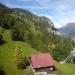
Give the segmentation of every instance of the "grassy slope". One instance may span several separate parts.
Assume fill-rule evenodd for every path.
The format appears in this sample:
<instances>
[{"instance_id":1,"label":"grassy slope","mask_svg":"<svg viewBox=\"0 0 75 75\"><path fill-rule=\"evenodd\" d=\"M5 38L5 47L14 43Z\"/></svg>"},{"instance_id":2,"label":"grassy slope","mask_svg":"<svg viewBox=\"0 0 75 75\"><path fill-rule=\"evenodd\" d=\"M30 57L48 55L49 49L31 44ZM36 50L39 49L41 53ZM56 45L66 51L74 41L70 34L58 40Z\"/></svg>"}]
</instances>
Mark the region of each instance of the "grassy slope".
<instances>
[{"instance_id":1,"label":"grassy slope","mask_svg":"<svg viewBox=\"0 0 75 75\"><path fill-rule=\"evenodd\" d=\"M8 34L10 34L10 31L6 30L6 32L5 30L3 34L5 41L6 39L7 43L1 46L0 47L0 64L2 64L5 71L6 71L7 75L33 75L31 71L24 71L26 70L21 71L17 70L15 62L15 55L14 57L15 53L15 50L16 44L19 44L21 48L22 46L23 51L25 56L28 56L33 53L37 53L37 51L29 46L29 44L22 42L16 41L18 42L11 41L10 37L12 37ZM0 30L1 30L1 29L0 28Z\"/></svg>"},{"instance_id":2,"label":"grassy slope","mask_svg":"<svg viewBox=\"0 0 75 75\"><path fill-rule=\"evenodd\" d=\"M75 64L58 64L56 65L57 67L56 75L75 75Z\"/></svg>"},{"instance_id":3,"label":"grassy slope","mask_svg":"<svg viewBox=\"0 0 75 75\"><path fill-rule=\"evenodd\" d=\"M1 46L0 47L0 64L2 64L5 71L6 71L7 75L33 75L33 74L30 69L29 71L23 70L17 70L16 65L14 61L15 59L14 60L15 56L14 58L15 53L15 49L17 42L22 48L25 56L28 56L33 53L38 53L35 49L31 48L29 44L22 42L16 41L18 42L11 41L10 37L12 37L8 34L10 34L10 31L6 30L6 32L5 30L3 34L5 41L6 39L7 43ZM73 64L74 65L70 64L56 64L56 65L58 69L56 72L56 75L75 75L75 65Z\"/></svg>"}]
</instances>

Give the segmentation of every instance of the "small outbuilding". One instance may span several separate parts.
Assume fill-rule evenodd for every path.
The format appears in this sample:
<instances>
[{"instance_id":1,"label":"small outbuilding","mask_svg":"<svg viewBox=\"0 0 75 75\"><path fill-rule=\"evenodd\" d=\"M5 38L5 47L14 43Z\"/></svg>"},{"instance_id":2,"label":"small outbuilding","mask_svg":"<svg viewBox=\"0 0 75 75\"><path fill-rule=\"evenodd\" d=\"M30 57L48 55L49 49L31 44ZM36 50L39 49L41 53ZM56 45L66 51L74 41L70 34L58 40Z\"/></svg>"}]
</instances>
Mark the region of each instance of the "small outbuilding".
<instances>
[{"instance_id":1,"label":"small outbuilding","mask_svg":"<svg viewBox=\"0 0 75 75\"><path fill-rule=\"evenodd\" d=\"M30 57L30 62L32 66L32 68L35 73L39 73L44 72L49 74L50 73L54 72L55 68L54 60L53 59L51 55L49 54L51 53L41 53L37 54L32 54Z\"/></svg>"}]
</instances>

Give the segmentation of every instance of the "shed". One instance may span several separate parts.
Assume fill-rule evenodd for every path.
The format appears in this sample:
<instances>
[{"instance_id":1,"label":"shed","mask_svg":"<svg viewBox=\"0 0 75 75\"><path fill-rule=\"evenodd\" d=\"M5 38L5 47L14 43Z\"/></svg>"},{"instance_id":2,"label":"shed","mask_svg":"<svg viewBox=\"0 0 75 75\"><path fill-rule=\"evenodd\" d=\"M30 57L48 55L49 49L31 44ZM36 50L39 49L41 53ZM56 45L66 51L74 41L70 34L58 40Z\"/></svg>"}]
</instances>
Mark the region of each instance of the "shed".
<instances>
[{"instance_id":1,"label":"shed","mask_svg":"<svg viewBox=\"0 0 75 75\"><path fill-rule=\"evenodd\" d=\"M35 71L36 72L51 72L55 70L54 60L53 59L50 53L41 53L37 54L32 54L30 58L30 60L32 67Z\"/></svg>"}]
</instances>

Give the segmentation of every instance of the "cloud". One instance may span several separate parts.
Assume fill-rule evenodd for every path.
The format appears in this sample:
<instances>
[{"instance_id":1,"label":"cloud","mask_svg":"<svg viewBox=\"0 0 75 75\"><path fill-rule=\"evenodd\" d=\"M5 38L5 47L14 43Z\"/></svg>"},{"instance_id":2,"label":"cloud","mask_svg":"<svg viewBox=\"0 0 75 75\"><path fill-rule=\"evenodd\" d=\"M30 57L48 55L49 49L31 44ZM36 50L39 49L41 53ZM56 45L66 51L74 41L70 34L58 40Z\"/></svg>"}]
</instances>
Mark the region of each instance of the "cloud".
<instances>
[{"instance_id":1,"label":"cloud","mask_svg":"<svg viewBox=\"0 0 75 75\"><path fill-rule=\"evenodd\" d=\"M35 1L41 6L39 7L48 8L49 4L51 1L52 0L42 0L44 1L40 0L41 1L37 0Z\"/></svg>"}]
</instances>

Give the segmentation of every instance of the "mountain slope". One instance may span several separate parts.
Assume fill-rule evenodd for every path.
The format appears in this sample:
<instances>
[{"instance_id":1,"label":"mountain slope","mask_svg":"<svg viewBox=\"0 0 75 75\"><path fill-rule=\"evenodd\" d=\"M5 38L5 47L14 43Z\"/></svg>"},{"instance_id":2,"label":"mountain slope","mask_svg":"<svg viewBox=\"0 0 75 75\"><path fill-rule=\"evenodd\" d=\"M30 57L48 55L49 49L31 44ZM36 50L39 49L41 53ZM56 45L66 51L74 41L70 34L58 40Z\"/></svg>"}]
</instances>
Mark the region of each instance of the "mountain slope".
<instances>
[{"instance_id":1,"label":"mountain slope","mask_svg":"<svg viewBox=\"0 0 75 75\"><path fill-rule=\"evenodd\" d=\"M38 51L30 47L30 45L25 42L17 41L16 42L11 40L11 37L10 32L12 31L8 30L4 30L3 37L4 35L4 41L5 39L7 43L3 44L5 45L0 46L0 69L2 67L6 74L7 75L34 75L31 69L25 70L18 70L16 67L14 53L15 55L15 49L17 43L22 49L24 54L24 56L28 57L32 54L34 53L38 53ZM56 75L60 75L61 72L61 75L67 75L65 74L71 75L75 75L74 71L75 69L74 65L75 67L75 65L67 64L61 64L63 65L59 64L56 64L56 66L57 70L55 71ZM70 67L72 68L69 68Z\"/></svg>"},{"instance_id":2,"label":"mountain slope","mask_svg":"<svg viewBox=\"0 0 75 75\"><path fill-rule=\"evenodd\" d=\"M27 10L19 9L11 9L3 5L0 8L0 33L3 37L3 40L7 42L1 45L0 46L0 65L3 67L0 67L0 68L4 68L3 69L6 73L6 75L33 75L32 71L30 69L26 70L19 70L15 67L17 66L15 63L15 56L14 58L15 48L16 44L20 45L23 50L24 54L24 56L28 57L33 53L44 52L48 52L52 53L53 58L56 60L60 61L65 59L69 53L72 48L73 47L75 47L75 43L70 39L66 38L61 38L61 37L54 34L48 31L54 30L52 29L56 30L55 29L53 26L53 22L49 19L46 17L42 16L38 16L33 14ZM73 43L73 46L70 46L72 45Z\"/></svg>"},{"instance_id":3,"label":"mountain slope","mask_svg":"<svg viewBox=\"0 0 75 75\"><path fill-rule=\"evenodd\" d=\"M5 14L1 16L3 17L0 17L0 26L3 28L12 30L11 31L11 39L17 41L25 41L31 44L32 46L33 47L38 49L38 50L42 49L43 50L44 49L48 46L46 45L50 42L46 39L50 37L49 36L48 28L52 28L51 27L53 24L51 20L46 17L42 16L37 16L33 14L27 10L17 8L11 9L4 6L2 7L1 8L1 14L3 14ZM7 10L7 14L6 12L3 13L3 10ZM44 47L45 45L45 48Z\"/></svg>"},{"instance_id":4,"label":"mountain slope","mask_svg":"<svg viewBox=\"0 0 75 75\"><path fill-rule=\"evenodd\" d=\"M37 51L46 52L51 52L54 58L55 59L59 61L64 59L70 51L75 45L71 39L65 38L61 38L60 36L56 35L50 31L54 31L54 33L56 29L55 28L53 25L53 22L51 20L44 16L38 16L33 14L27 10L16 8L15 9L11 9L7 7L0 5L2 6L1 9L0 14L4 14L1 16L0 17L0 26L2 29L2 31L0 33L2 36L3 34L4 29L9 30L10 30L10 34L8 35L12 36L10 38L11 40L17 42L15 41L20 41L25 42L31 45L31 47L36 49ZM8 12L3 12L6 10ZM62 42L61 40L63 40L63 43ZM63 44L64 43L64 46Z\"/></svg>"},{"instance_id":5,"label":"mountain slope","mask_svg":"<svg viewBox=\"0 0 75 75\"><path fill-rule=\"evenodd\" d=\"M63 33L68 36L70 37L74 37L75 35L75 23L69 23L63 27L58 29L59 31L59 32Z\"/></svg>"},{"instance_id":6,"label":"mountain slope","mask_svg":"<svg viewBox=\"0 0 75 75\"><path fill-rule=\"evenodd\" d=\"M5 14L1 16L0 17L0 27L3 28L1 32L0 32L3 36L3 33L4 29L9 30L10 30L10 34L8 35L12 36L10 38L11 40L17 42L15 41L20 41L25 42L31 45L31 47L36 49L37 51L46 52L51 52L54 58L55 59L59 61L64 59L70 51L75 44L74 45L73 41L70 40L72 39L64 38L63 38L59 36L54 34L54 33L56 30L54 26L53 27L53 22L51 20L44 16L39 16L35 15L27 10L17 8L11 9L7 7L3 6L1 8L1 14ZM7 10L7 14L6 12L2 13L5 10ZM62 42L61 40L63 40L63 43ZM53 32L53 33L51 32L52 30ZM73 46L71 45L73 44ZM64 46L63 44L64 43Z\"/></svg>"}]
</instances>

